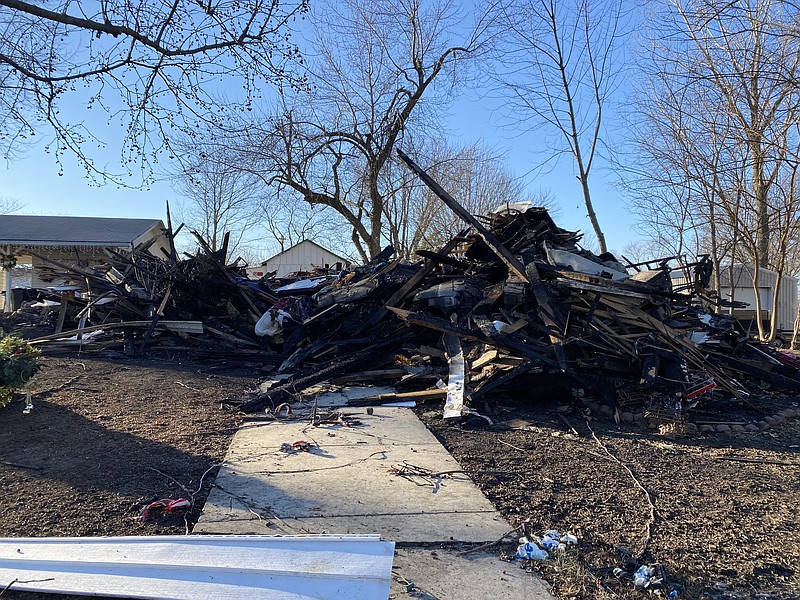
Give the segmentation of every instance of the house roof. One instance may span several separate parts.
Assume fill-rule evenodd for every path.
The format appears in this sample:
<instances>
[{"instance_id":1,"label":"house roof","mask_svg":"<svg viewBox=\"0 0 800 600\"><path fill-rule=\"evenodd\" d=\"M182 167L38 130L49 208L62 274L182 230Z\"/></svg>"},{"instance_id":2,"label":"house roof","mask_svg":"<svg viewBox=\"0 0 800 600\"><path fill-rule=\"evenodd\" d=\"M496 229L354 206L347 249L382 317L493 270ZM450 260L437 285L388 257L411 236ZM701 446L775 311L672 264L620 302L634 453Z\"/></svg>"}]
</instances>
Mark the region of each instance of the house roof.
<instances>
[{"instance_id":1,"label":"house roof","mask_svg":"<svg viewBox=\"0 0 800 600\"><path fill-rule=\"evenodd\" d=\"M41 216L9 215L0 215L0 244L23 246L97 246L120 247L128 246L154 227L163 225L160 220L154 219L103 218L95 217Z\"/></svg>"},{"instance_id":2,"label":"house roof","mask_svg":"<svg viewBox=\"0 0 800 600\"><path fill-rule=\"evenodd\" d=\"M268 262L273 260L287 253L301 245L306 244L310 244L335 257L343 263L349 264L353 261L342 257L311 240L306 239L299 242L282 251L260 263L260 266L264 266Z\"/></svg>"}]
</instances>

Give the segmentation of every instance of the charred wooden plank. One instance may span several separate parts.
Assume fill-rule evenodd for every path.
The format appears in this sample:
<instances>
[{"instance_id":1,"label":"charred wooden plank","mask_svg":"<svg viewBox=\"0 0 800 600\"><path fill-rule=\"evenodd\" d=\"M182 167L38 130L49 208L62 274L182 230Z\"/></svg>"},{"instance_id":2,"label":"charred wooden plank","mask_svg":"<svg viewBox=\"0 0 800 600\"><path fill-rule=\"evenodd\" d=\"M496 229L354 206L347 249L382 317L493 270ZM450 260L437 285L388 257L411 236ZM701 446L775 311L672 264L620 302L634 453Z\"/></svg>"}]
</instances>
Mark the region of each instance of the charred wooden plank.
<instances>
[{"instance_id":1,"label":"charred wooden plank","mask_svg":"<svg viewBox=\"0 0 800 600\"><path fill-rule=\"evenodd\" d=\"M343 374L357 365L363 365L365 360L371 357L374 361L376 352L383 350L394 343L394 340L381 343L343 358L336 358L315 367L313 371L303 376L296 378L291 378L284 383L269 391L241 404L240 409L245 412L254 412L264 409L268 404L277 405L295 399L302 390L315 384Z\"/></svg>"},{"instance_id":2,"label":"charred wooden plank","mask_svg":"<svg viewBox=\"0 0 800 600\"><path fill-rule=\"evenodd\" d=\"M145 321L127 321L112 323L107 323L51 334L28 340L28 344L36 345L55 340L100 330L131 329L143 329L151 325L152 320ZM159 321L157 327L176 332L201 334L204 330L203 324L198 321Z\"/></svg>"},{"instance_id":3,"label":"charred wooden plank","mask_svg":"<svg viewBox=\"0 0 800 600\"><path fill-rule=\"evenodd\" d=\"M153 317L152 323L148 329L140 345L139 351L143 352L152 335L155 330L159 320L162 316L170 297L172 286L168 286L161 302Z\"/></svg>"},{"instance_id":4,"label":"charred wooden plank","mask_svg":"<svg viewBox=\"0 0 800 600\"><path fill-rule=\"evenodd\" d=\"M469 394L469 398L473 400L478 398L512 381L522 375L532 371L541 370L540 366L534 365L532 361L526 360L524 363L487 379L476 386L474 390Z\"/></svg>"},{"instance_id":5,"label":"charred wooden plank","mask_svg":"<svg viewBox=\"0 0 800 600\"><path fill-rule=\"evenodd\" d=\"M552 350L551 346L540 346L528 341L524 341L517 339L513 336L498 334L494 336L489 336L481 332L459 327L444 319L439 318L393 307L386 307L404 321L445 333L452 333L464 339L480 342L505 350L513 354L518 354L539 364L545 365L560 370L558 363L550 357Z\"/></svg>"},{"instance_id":6,"label":"charred wooden plank","mask_svg":"<svg viewBox=\"0 0 800 600\"><path fill-rule=\"evenodd\" d=\"M754 362L742 360L729 356L713 352L706 352L707 359L719 365L762 380L785 390L796 392L800 392L800 381L774 372L764 368L758 365Z\"/></svg>"},{"instance_id":7,"label":"charred wooden plank","mask_svg":"<svg viewBox=\"0 0 800 600\"><path fill-rule=\"evenodd\" d=\"M434 389L399 393L381 394L370 397L348 400L348 406L367 406L379 404L386 404L398 402L416 401L420 401L443 398L447 396L447 390L436 388Z\"/></svg>"},{"instance_id":8,"label":"charred wooden plank","mask_svg":"<svg viewBox=\"0 0 800 600\"><path fill-rule=\"evenodd\" d=\"M528 281L523 264L485 227L450 195L418 165L398 148L397 152L399 156L418 177L454 212L463 220L474 228L478 234L492 251L506 264L509 269L526 282Z\"/></svg>"},{"instance_id":9,"label":"charred wooden plank","mask_svg":"<svg viewBox=\"0 0 800 600\"><path fill-rule=\"evenodd\" d=\"M400 303L408 297L420 284L431 271L435 263L431 262L423 266L399 289L389 297L385 304L377 309L364 323L355 333L357 335L373 327L383 319L388 313L387 306L394 306ZM466 229L457 236L444 245L440 251L440 255L445 255L452 250L460 243L459 238L466 233Z\"/></svg>"},{"instance_id":10,"label":"charred wooden plank","mask_svg":"<svg viewBox=\"0 0 800 600\"><path fill-rule=\"evenodd\" d=\"M448 265L459 269L466 270L468 269L470 265L463 261L454 258L443 252L437 252L429 250L420 249L414 253L435 263ZM454 247L458 242L451 240Z\"/></svg>"}]
</instances>

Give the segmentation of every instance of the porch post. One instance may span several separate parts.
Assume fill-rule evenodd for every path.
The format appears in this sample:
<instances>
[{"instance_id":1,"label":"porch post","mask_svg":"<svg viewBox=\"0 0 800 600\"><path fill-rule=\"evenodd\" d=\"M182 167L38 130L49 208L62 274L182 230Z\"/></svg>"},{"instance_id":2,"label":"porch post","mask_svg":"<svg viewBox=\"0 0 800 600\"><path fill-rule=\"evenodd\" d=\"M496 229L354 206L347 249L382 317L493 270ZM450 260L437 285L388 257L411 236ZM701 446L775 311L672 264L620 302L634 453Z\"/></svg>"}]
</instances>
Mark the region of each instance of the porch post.
<instances>
[{"instance_id":1,"label":"porch post","mask_svg":"<svg viewBox=\"0 0 800 600\"><path fill-rule=\"evenodd\" d=\"M1 248L0 249L0 267L2 271L3 277L4 301L3 312L11 312L12 300L12 290L11 275L14 263L13 257L14 249L10 246L6 246Z\"/></svg>"},{"instance_id":2,"label":"porch post","mask_svg":"<svg viewBox=\"0 0 800 600\"><path fill-rule=\"evenodd\" d=\"M11 312L11 270L9 269L3 268L4 278L4 312Z\"/></svg>"}]
</instances>

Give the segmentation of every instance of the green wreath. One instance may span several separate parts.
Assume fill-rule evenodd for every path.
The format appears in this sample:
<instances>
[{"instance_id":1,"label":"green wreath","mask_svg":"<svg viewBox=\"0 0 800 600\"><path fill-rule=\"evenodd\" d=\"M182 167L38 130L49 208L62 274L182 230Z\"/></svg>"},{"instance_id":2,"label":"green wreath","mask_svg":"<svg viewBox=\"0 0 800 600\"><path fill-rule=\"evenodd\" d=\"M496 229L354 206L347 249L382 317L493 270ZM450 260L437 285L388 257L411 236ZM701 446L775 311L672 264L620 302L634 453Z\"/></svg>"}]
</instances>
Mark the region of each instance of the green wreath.
<instances>
[{"instance_id":1,"label":"green wreath","mask_svg":"<svg viewBox=\"0 0 800 600\"><path fill-rule=\"evenodd\" d=\"M40 368L38 360L40 353L39 349L32 347L18 336L13 335L0 338L0 408L4 407L9 404L14 390L28 383Z\"/></svg>"}]
</instances>

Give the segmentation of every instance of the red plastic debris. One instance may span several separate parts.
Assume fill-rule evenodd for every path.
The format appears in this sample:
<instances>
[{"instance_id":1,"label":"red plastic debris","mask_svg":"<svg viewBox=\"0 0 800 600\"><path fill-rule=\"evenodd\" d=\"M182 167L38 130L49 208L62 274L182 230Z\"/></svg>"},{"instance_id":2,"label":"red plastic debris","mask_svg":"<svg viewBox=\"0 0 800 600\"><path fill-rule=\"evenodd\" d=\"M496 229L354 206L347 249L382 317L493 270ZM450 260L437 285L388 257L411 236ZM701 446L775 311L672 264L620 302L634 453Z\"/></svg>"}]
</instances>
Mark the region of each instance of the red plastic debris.
<instances>
[{"instance_id":1,"label":"red plastic debris","mask_svg":"<svg viewBox=\"0 0 800 600\"><path fill-rule=\"evenodd\" d=\"M166 511L172 511L191 507L191 502L184 498L172 499L167 498L155 501L146 506L137 519L139 521L145 521L149 516L152 510L160 508Z\"/></svg>"}]
</instances>

